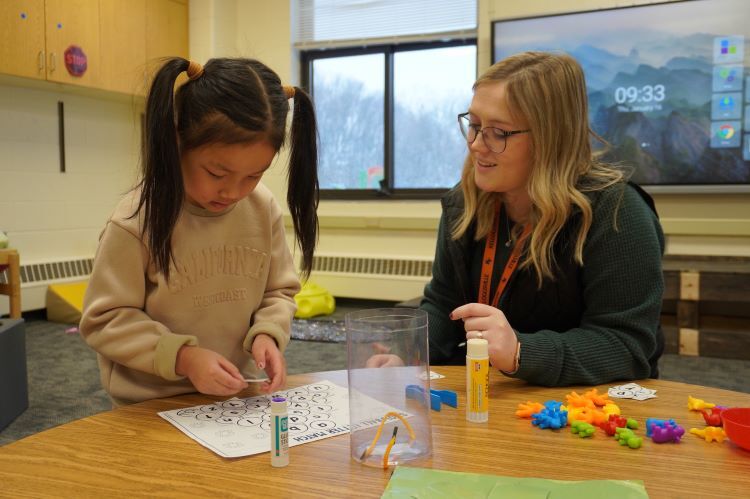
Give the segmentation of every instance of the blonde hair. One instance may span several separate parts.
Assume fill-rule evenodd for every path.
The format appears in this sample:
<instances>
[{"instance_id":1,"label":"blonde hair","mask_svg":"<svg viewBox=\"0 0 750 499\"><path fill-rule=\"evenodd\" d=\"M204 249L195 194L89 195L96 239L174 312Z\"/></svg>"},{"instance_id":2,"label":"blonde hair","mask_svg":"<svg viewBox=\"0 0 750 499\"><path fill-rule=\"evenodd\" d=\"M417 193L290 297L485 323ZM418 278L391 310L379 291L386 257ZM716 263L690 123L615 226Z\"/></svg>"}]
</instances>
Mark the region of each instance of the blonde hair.
<instances>
[{"instance_id":1,"label":"blonde hair","mask_svg":"<svg viewBox=\"0 0 750 499\"><path fill-rule=\"evenodd\" d=\"M522 267L534 266L540 288L544 278L554 279L553 271L556 264L553 250L556 239L576 207L582 212L575 243L574 256L576 263L583 264L583 247L593 218L591 204L584 192L599 191L624 180L626 176L622 170L599 161L591 146L590 137L605 142L589 128L588 107L584 74L576 60L569 55L538 52L526 52L511 56L491 66L475 83L473 88L492 83L504 83L507 103L514 119L522 118L530 131L532 167L527 186L532 205L529 221L533 227ZM472 159L467 155L462 171L461 186L464 197L464 211L452 229L452 238L457 239L463 236L476 219L475 239L480 240L488 234L493 223L495 204L502 194L482 191L475 185ZM516 226L516 238L521 227Z\"/></svg>"}]
</instances>

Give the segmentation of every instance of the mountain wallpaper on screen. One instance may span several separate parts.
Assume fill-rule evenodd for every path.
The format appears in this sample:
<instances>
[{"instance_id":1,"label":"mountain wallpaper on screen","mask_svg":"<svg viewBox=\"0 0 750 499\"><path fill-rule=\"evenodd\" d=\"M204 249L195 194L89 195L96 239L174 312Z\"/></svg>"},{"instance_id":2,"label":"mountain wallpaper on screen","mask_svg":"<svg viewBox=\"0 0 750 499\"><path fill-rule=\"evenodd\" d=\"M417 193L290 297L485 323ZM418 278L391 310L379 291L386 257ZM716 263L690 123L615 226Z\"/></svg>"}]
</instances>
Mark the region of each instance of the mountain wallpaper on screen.
<instances>
[{"instance_id":1,"label":"mountain wallpaper on screen","mask_svg":"<svg viewBox=\"0 0 750 499\"><path fill-rule=\"evenodd\" d=\"M509 55L528 50L567 52L578 60L586 74L591 127L610 144L604 155L606 160L633 168L633 180L645 185L671 185L750 184L750 162L743 159L742 146L748 147L750 129L742 130L742 124L750 122L750 117L741 114L750 112L750 91L736 79L731 90L716 89L715 79L720 69L731 65L732 78L744 79L748 72L744 61L720 63L714 59L715 39L741 34L724 27L715 31L709 24L704 32L695 32L690 26L660 29L658 18L649 23L644 20L649 7L642 7L516 20L496 21L494 32L494 60L498 61ZM722 126L732 127L722 137L733 141L716 139ZM750 55L749 36L744 36L744 55ZM692 2L678 2L680 8L689 9ZM649 27L636 28L635 18ZM681 18L689 15L686 9Z\"/></svg>"}]
</instances>

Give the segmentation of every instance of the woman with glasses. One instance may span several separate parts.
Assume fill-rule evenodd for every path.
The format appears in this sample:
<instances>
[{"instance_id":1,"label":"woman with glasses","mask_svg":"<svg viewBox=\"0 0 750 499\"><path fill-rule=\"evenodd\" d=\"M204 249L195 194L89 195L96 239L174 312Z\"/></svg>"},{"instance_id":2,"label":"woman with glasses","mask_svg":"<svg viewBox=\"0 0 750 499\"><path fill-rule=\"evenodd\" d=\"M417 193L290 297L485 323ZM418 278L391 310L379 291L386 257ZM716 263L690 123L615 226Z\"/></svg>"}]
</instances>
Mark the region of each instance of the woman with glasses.
<instances>
[{"instance_id":1,"label":"woman with glasses","mask_svg":"<svg viewBox=\"0 0 750 499\"><path fill-rule=\"evenodd\" d=\"M491 365L508 375L541 385L600 384L615 380L657 377L657 361L664 347L659 322L663 285L661 262L665 240L650 196L628 181L623 170L599 161L592 150L591 139L599 139L589 128L586 88L582 69L571 56L527 51L508 58L490 67L476 82L469 110L457 118L469 149L459 185L442 198L443 209L431 282L427 285L421 307L429 313L430 361L434 364L464 364L467 339L479 338L487 340Z\"/></svg>"}]
</instances>

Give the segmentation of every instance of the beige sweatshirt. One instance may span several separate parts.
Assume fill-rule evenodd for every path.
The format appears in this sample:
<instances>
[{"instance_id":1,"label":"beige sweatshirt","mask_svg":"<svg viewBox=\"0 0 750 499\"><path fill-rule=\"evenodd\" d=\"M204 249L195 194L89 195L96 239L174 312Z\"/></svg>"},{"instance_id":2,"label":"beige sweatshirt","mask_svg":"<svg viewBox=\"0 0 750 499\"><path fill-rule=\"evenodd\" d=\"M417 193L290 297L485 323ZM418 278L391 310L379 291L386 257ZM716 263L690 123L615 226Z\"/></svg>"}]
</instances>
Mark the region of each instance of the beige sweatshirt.
<instances>
[{"instance_id":1,"label":"beige sweatshirt","mask_svg":"<svg viewBox=\"0 0 750 499\"><path fill-rule=\"evenodd\" d=\"M286 241L281 210L269 190L260 183L249 196L221 214L212 213L186 203L173 231L172 245L175 262L170 269L169 284L155 269L141 231L142 217L129 218L137 207L140 190L131 191L119 204L102 233L85 297L80 330L84 339L98 354L102 384L116 403L129 403L196 391L191 382L175 373L176 355L182 345L197 345L219 352L249 377L257 373L250 352L253 338L261 332L274 338L282 351L289 342L291 322L296 306L293 297L301 288Z\"/></svg>"}]
</instances>

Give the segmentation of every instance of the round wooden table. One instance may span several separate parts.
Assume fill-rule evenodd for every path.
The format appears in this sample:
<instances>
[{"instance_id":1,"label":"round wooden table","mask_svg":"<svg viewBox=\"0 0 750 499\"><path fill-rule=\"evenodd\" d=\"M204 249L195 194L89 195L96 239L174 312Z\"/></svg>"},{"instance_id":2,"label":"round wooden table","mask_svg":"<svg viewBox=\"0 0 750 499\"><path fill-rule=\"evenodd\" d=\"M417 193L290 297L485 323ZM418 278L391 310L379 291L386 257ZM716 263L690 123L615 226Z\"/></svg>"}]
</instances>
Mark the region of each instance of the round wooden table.
<instances>
[{"instance_id":1,"label":"round wooden table","mask_svg":"<svg viewBox=\"0 0 750 499\"><path fill-rule=\"evenodd\" d=\"M41 432L0 448L0 497L203 497L380 497L392 472L364 466L350 459L348 434L291 447L289 467L272 469L268 453L234 459L224 459L198 444L158 416L157 412L208 403L219 398L195 394L140 403L105 412ZM581 393L591 387L541 388L492 372L491 378L489 422L481 425L465 421L465 370L461 367L436 367L432 370L447 376L431 382L432 387L458 391L459 409L445 407L439 412L432 411L433 457L414 466L444 470L565 480L613 479L644 481L649 497L746 497L750 492L750 453L729 442L710 443L687 433L679 444L655 444L645 437L642 449L625 448L599 430L591 439L580 438L568 429L557 431L541 430L514 415L518 402L560 400L574 389ZM687 409L687 395L724 405L750 407L750 394L659 380L643 380L639 384L657 390L657 398L641 401L626 399L616 400L624 415L638 419L642 429L647 417L674 418L687 429L706 426L700 414ZM346 387L346 370L289 376L288 388L326 379ZM238 396L254 396L256 388L252 387ZM600 386L598 391L606 393L607 386Z\"/></svg>"}]
</instances>

